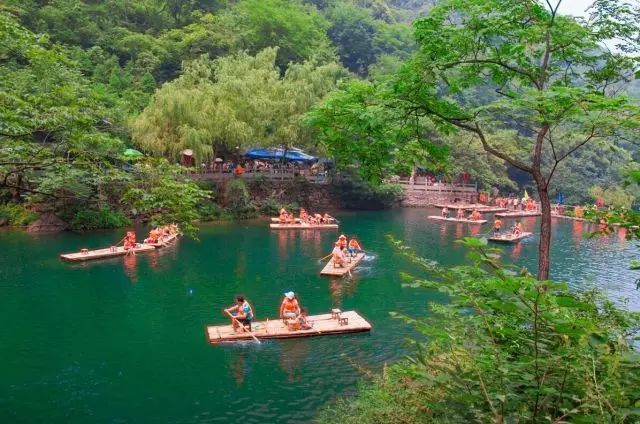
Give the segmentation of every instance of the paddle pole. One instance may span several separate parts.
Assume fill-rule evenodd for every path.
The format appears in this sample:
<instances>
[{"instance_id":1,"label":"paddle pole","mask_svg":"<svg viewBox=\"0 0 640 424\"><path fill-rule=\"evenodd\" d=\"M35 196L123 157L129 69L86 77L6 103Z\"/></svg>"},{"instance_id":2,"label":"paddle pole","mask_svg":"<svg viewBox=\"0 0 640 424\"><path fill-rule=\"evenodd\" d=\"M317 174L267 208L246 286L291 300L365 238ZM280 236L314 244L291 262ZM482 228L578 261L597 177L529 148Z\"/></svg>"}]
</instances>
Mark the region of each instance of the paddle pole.
<instances>
[{"instance_id":1,"label":"paddle pole","mask_svg":"<svg viewBox=\"0 0 640 424\"><path fill-rule=\"evenodd\" d=\"M249 330L246 329L243 324L238 321L237 318L232 315L229 311L225 309L225 312L231 317L232 321L235 321L240 327L243 331L244 332L248 332L255 341L260 344L261 343L257 337Z\"/></svg>"},{"instance_id":2,"label":"paddle pole","mask_svg":"<svg viewBox=\"0 0 640 424\"><path fill-rule=\"evenodd\" d=\"M322 261L330 257L333 253L331 253L326 256L318 260L318 261Z\"/></svg>"}]
</instances>

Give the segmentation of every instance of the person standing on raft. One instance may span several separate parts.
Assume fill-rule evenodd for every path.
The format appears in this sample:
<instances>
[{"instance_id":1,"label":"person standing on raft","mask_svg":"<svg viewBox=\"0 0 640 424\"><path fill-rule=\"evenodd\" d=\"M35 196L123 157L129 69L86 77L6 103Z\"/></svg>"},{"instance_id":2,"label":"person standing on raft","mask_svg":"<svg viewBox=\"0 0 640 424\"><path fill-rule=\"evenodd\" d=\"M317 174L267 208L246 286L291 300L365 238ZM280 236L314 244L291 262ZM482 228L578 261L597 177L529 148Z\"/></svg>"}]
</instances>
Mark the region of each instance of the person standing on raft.
<instances>
[{"instance_id":1,"label":"person standing on raft","mask_svg":"<svg viewBox=\"0 0 640 424\"><path fill-rule=\"evenodd\" d=\"M465 219L465 213L464 209L460 208L459 208L456 213L456 219Z\"/></svg>"},{"instance_id":2,"label":"person standing on raft","mask_svg":"<svg viewBox=\"0 0 640 424\"><path fill-rule=\"evenodd\" d=\"M251 306L247 300L243 296L239 295L236 298L236 305L230 307L224 310L225 313L230 316L233 328L235 330L241 325L251 331L251 325L254 315L253 310Z\"/></svg>"},{"instance_id":3,"label":"person standing on raft","mask_svg":"<svg viewBox=\"0 0 640 424\"><path fill-rule=\"evenodd\" d=\"M513 229L513 234L516 236L518 236L522 234L523 230L523 226L521 222L521 221L518 220L515 225Z\"/></svg>"},{"instance_id":4,"label":"person standing on raft","mask_svg":"<svg viewBox=\"0 0 640 424\"><path fill-rule=\"evenodd\" d=\"M346 259L345 255L344 250L341 246L339 241L335 243L335 246L332 252L332 258L331 260L333 261L334 267L339 266L345 267L346 263ZM345 242L346 244L346 239Z\"/></svg>"},{"instance_id":5,"label":"person standing on raft","mask_svg":"<svg viewBox=\"0 0 640 424\"><path fill-rule=\"evenodd\" d=\"M449 218L449 210L446 206L442 208L441 215L444 218Z\"/></svg>"}]
</instances>

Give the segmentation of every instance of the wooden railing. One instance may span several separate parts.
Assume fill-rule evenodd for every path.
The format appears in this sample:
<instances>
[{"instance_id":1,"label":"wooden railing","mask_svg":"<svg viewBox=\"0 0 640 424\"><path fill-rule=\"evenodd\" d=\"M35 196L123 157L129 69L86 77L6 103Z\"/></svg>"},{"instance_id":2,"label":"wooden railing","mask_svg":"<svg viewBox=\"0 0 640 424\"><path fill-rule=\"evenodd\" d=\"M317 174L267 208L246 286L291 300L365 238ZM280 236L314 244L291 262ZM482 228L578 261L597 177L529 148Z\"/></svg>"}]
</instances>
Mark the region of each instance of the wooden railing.
<instances>
[{"instance_id":1,"label":"wooden railing","mask_svg":"<svg viewBox=\"0 0 640 424\"><path fill-rule=\"evenodd\" d=\"M291 180L295 178L303 178L312 183L319 184L325 184L329 182L329 176L324 172L316 173L312 173L308 170L273 169L267 170L246 171L237 176L232 172L212 171L206 170L192 174L192 178L202 180L202 179L220 182L236 178L242 178L247 180L258 179L264 179L270 181L280 181Z\"/></svg>"},{"instance_id":2,"label":"wooden railing","mask_svg":"<svg viewBox=\"0 0 640 424\"><path fill-rule=\"evenodd\" d=\"M431 182L424 178L416 178L415 180L411 180L408 178L401 178L396 181L390 181L402 185L406 190L417 191L449 192L467 192L472 193L477 192L477 184L457 184L453 183Z\"/></svg>"}]
</instances>

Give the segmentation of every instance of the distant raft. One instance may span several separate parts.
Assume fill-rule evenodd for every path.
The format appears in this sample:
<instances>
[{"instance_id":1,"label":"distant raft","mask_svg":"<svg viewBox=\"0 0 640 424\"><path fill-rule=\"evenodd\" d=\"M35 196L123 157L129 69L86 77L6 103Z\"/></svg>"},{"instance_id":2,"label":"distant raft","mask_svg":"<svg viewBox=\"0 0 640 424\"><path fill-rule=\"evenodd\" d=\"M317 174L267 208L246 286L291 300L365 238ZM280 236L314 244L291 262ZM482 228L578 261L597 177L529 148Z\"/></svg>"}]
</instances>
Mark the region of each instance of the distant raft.
<instances>
[{"instance_id":1,"label":"distant raft","mask_svg":"<svg viewBox=\"0 0 640 424\"><path fill-rule=\"evenodd\" d=\"M496 217L505 218L528 217L534 217L541 216L541 213L536 211L513 211L515 212L511 212L497 213L495 215Z\"/></svg>"},{"instance_id":2,"label":"distant raft","mask_svg":"<svg viewBox=\"0 0 640 424\"><path fill-rule=\"evenodd\" d=\"M577 221L585 221L585 218L581 218L577 217L569 216L558 214L553 214L552 212L551 217L556 218L567 219Z\"/></svg>"},{"instance_id":3,"label":"distant raft","mask_svg":"<svg viewBox=\"0 0 640 424\"><path fill-rule=\"evenodd\" d=\"M207 326L205 330L207 339L210 344L218 344L228 342L252 341L254 336L258 339L282 339L334 335L364 332L369 332L373 326L355 311L341 312L336 309L333 313L308 316L308 321L312 324L312 328L307 330L290 330L280 318L252 323L252 332L239 330L235 331L231 325Z\"/></svg>"},{"instance_id":4,"label":"distant raft","mask_svg":"<svg viewBox=\"0 0 640 424\"><path fill-rule=\"evenodd\" d=\"M313 230L338 229L338 224L309 224L305 223L287 224L272 223L269 228L276 230L289 230L294 229Z\"/></svg>"},{"instance_id":5,"label":"distant raft","mask_svg":"<svg viewBox=\"0 0 640 424\"><path fill-rule=\"evenodd\" d=\"M272 217L271 220L271 222L275 223L279 223L280 222L280 218L276 217ZM300 223L301 221L301 219L299 218L294 218L294 219L296 223Z\"/></svg>"},{"instance_id":6,"label":"distant raft","mask_svg":"<svg viewBox=\"0 0 640 424\"><path fill-rule=\"evenodd\" d=\"M512 233L502 233L497 235L495 234L487 239L495 242L508 243L514 243L518 242L523 239L532 235L532 232L523 232L517 236Z\"/></svg>"},{"instance_id":7,"label":"distant raft","mask_svg":"<svg viewBox=\"0 0 640 424\"><path fill-rule=\"evenodd\" d=\"M473 220L469 219L447 218L440 216L427 216L428 219L445 221L452 222L464 223L473 224L483 224L487 222L487 220Z\"/></svg>"},{"instance_id":8,"label":"distant raft","mask_svg":"<svg viewBox=\"0 0 640 424\"><path fill-rule=\"evenodd\" d=\"M470 210L474 209L482 213L504 212L509 210L506 208L475 203L471 204L464 204L460 203L458 204L434 204L433 206L440 209L445 208L455 210L459 209Z\"/></svg>"},{"instance_id":9,"label":"distant raft","mask_svg":"<svg viewBox=\"0 0 640 424\"><path fill-rule=\"evenodd\" d=\"M152 251L156 249L154 246L146 244L138 244L134 247L127 250L122 246L115 246L108 248L93 250L84 249L77 253L61 254L60 257L63 260L73 262L78 262L101 259L113 257L122 256L129 254L139 253Z\"/></svg>"},{"instance_id":10,"label":"distant raft","mask_svg":"<svg viewBox=\"0 0 640 424\"><path fill-rule=\"evenodd\" d=\"M346 274L356 267L359 262L365 257L365 253L357 253L355 257L348 257L347 262L345 266L334 266L333 258L332 257L325 266L320 273L321 275L332 276L342 276Z\"/></svg>"}]
</instances>

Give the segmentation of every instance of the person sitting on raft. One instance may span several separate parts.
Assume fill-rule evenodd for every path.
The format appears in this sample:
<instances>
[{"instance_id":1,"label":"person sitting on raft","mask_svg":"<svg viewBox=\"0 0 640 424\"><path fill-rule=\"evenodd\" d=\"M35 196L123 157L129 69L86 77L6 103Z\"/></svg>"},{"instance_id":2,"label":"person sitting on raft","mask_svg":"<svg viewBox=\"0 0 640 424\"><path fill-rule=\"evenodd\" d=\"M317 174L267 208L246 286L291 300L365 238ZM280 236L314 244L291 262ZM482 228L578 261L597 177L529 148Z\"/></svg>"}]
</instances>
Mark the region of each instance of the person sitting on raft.
<instances>
[{"instance_id":1,"label":"person sitting on raft","mask_svg":"<svg viewBox=\"0 0 640 424\"><path fill-rule=\"evenodd\" d=\"M340 248L342 249L346 249L347 247L347 239L345 235L343 234L341 234L337 242Z\"/></svg>"},{"instance_id":2,"label":"person sitting on raft","mask_svg":"<svg viewBox=\"0 0 640 424\"><path fill-rule=\"evenodd\" d=\"M476 221L481 220L482 216L480 212L476 209L474 209L469 217L470 220Z\"/></svg>"},{"instance_id":3,"label":"person sitting on raft","mask_svg":"<svg viewBox=\"0 0 640 424\"><path fill-rule=\"evenodd\" d=\"M442 208L441 215L444 218L449 218L449 210L446 206Z\"/></svg>"},{"instance_id":4,"label":"person sitting on raft","mask_svg":"<svg viewBox=\"0 0 640 424\"><path fill-rule=\"evenodd\" d=\"M353 257L358 253L362 252L362 249L359 243L356 239L352 238L353 239L349 240L347 250L350 256Z\"/></svg>"},{"instance_id":5,"label":"person sitting on raft","mask_svg":"<svg viewBox=\"0 0 640 424\"><path fill-rule=\"evenodd\" d=\"M234 331L241 325L251 331L251 325L254 315L253 310L251 306L247 300L243 296L239 295L236 298L236 305L230 307L224 310L225 313L229 315L231 320Z\"/></svg>"},{"instance_id":6,"label":"person sitting on raft","mask_svg":"<svg viewBox=\"0 0 640 424\"><path fill-rule=\"evenodd\" d=\"M322 217L322 222L325 224L330 224L333 220L334 218L329 215L328 213L324 213L324 214Z\"/></svg>"},{"instance_id":7,"label":"person sitting on raft","mask_svg":"<svg viewBox=\"0 0 640 424\"><path fill-rule=\"evenodd\" d=\"M522 223L518 220L515 225L513 229L513 233L516 237L517 236L521 235L523 231L523 227Z\"/></svg>"},{"instance_id":8,"label":"person sitting on raft","mask_svg":"<svg viewBox=\"0 0 640 424\"><path fill-rule=\"evenodd\" d=\"M289 291L284 293L284 297L281 303L279 313L280 318L284 320L295 319L300 315L300 307L294 291Z\"/></svg>"},{"instance_id":9,"label":"person sitting on raft","mask_svg":"<svg viewBox=\"0 0 640 424\"><path fill-rule=\"evenodd\" d=\"M282 208L279 213L279 221L281 224L285 224L287 219L287 213L286 209Z\"/></svg>"},{"instance_id":10,"label":"person sitting on raft","mask_svg":"<svg viewBox=\"0 0 640 424\"><path fill-rule=\"evenodd\" d=\"M308 312L306 308L301 308L300 313L298 320L300 324L300 329L304 330L308 330L312 328L313 324L308 320Z\"/></svg>"},{"instance_id":11,"label":"person sitting on raft","mask_svg":"<svg viewBox=\"0 0 640 424\"><path fill-rule=\"evenodd\" d=\"M346 264L346 259L345 255L344 250L340 245L340 242L336 242L334 248L332 252L332 259L334 266L334 267L339 266L344 267Z\"/></svg>"},{"instance_id":12,"label":"person sitting on raft","mask_svg":"<svg viewBox=\"0 0 640 424\"><path fill-rule=\"evenodd\" d=\"M460 208L459 208L456 213L456 219L465 219L465 213L464 209Z\"/></svg>"},{"instance_id":13,"label":"person sitting on raft","mask_svg":"<svg viewBox=\"0 0 640 424\"><path fill-rule=\"evenodd\" d=\"M157 243L159 239L160 235L160 232L158 228L153 228L155 229L150 230L148 238L144 239L144 243L153 244Z\"/></svg>"},{"instance_id":14,"label":"person sitting on raft","mask_svg":"<svg viewBox=\"0 0 640 424\"><path fill-rule=\"evenodd\" d=\"M301 221L303 222L307 222L309 216L306 210L305 209L301 209L299 215Z\"/></svg>"},{"instance_id":15,"label":"person sitting on raft","mask_svg":"<svg viewBox=\"0 0 640 424\"><path fill-rule=\"evenodd\" d=\"M502 221L498 218L497 217L494 221L494 234L500 234L502 225Z\"/></svg>"}]
</instances>

